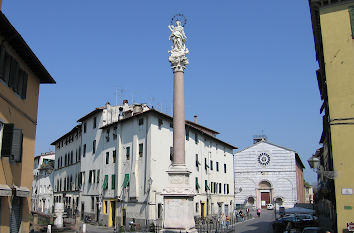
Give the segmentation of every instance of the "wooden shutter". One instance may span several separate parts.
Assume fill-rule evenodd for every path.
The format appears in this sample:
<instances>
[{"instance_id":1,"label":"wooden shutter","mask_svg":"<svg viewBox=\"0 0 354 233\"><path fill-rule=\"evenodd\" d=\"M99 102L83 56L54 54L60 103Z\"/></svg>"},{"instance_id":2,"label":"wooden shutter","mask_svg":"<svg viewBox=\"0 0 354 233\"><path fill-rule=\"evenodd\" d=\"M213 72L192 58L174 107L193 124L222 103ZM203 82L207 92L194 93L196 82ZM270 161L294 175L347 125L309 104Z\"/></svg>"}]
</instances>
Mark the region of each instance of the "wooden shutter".
<instances>
[{"instance_id":1,"label":"wooden shutter","mask_svg":"<svg viewBox=\"0 0 354 233\"><path fill-rule=\"evenodd\" d=\"M22 129L14 129L13 132L13 139L11 153L12 151L12 160L15 162L21 162L22 160L22 146L23 138Z\"/></svg>"},{"instance_id":2,"label":"wooden shutter","mask_svg":"<svg viewBox=\"0 0 354 233\"><path fill-rule=\"evenodd\" d=\"M349 10L350 21L351 25L352 33L352 37L354 40L354 6L350 6L348 10Z\"/></svg>"},{"instance_id":3,"label":"wooden shutter","mask_svg":"<svg viewBox=\"0 0 354 233\"><path fill-rule=\"evenodd\" d=\"M12 144L13 138L13 134L14 124L5 124L3 130L2 148L1 149L1 156L5 157L9 157L11 154Z\"/></svg>"}]
</instances>

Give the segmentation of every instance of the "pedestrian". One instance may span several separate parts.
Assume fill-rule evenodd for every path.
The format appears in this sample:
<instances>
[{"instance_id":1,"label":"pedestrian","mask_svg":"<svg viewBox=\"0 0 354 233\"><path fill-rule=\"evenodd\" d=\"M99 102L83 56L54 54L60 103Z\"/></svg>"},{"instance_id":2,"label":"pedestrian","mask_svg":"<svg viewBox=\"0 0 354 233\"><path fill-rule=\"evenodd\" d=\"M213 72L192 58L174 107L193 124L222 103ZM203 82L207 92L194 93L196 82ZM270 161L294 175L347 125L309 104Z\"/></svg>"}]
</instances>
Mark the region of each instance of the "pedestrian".
<instances>
[{"instance_id":1,"label":"pedestrian","mask_svg":"<svg viewBox=\"0 0 354 233\"><path fill-rule=\"evenodd\" d=\"M224 214L224 213L222 213L221 218L221 223L223 229L225 225L225 223L226 218Z\"/></svg>"},{"instance_id":2,"label":"pedestrian","mask_svg":"<svg viewBox=\"0 0 354 233\"><path fill-rule=\"evenodd\" d=\"M261 211L261 209L259 207L257 210L257 216L260 217Z\"/></svg>"},{"instance_id":3,"label":"pedestrian","mask_svg":"<svg viewBox=\"0 0 354 233\"><path fill-rule=\"evenodd\" d=\"M230 223L230 217L228 216L226 216L226 228L228 228Z\"/></svg>"},{"instance_id":4,"label":"pedestrian","mask_svg":"<svg viewBox=\"0 0 354 233\"><path fill-rule=\"evenodd\" d=\"M249 211L250 211L248 207L246 210L246 215L248 220L249 218Z\"/></svg>"},{"instance_id":5,"label":"pedestrian","mask_svg":"<svg viewBox=\"0 0 354 233\"><path fill-rule=\"evenodd\" d=\"M242 208L239 212L240 218L241 216L241 221L245 220L244 219L244 214L242 210Z\"/></svg>"}]
</instances>

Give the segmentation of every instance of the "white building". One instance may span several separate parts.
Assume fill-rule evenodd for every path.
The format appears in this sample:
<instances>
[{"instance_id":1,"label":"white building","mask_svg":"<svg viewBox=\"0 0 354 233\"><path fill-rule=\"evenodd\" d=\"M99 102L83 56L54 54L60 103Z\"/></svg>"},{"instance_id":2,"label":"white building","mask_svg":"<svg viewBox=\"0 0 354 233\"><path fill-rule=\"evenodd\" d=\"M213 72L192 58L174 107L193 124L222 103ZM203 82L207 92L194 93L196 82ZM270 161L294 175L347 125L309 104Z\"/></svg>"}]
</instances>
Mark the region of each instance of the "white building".
<instances>
[{"instance_id":1,"label":"white building","mask_svg":"<svg viewBox=\"0 0 354 233\"><path fill-rule=\"evenodd\" d=\"M267 142L265 137L260 137L255 139L253 145L236 153L234 157L235 197L235 201L236 205L246 205L264 209L268 203L276 203L285 207L293 207L295 203L304 202L304 194L303 165L299 156L295 151Z\"/></svg>"},{"instance_id":2,"label":"white building","mask_svg":"<svg viewBox=\"0 0 354 233\"><path fill-rule=\"evenodd\" d=\"M82 155L80 165L81 169L82 185L80 195L80 210L83 215L90 215L93 220L98 220L107 226L120 225L125 225L132 219L141 225L154 220L162 219L163 211L163 199L161 195L162 189L168 185L168 176L166 172L171 164L172 158L173 132L172 117L149 108L145 105L128 105L128 101L124 101L122 106L111 106L108 102L105 107L96 109L77 121L81 123L82 131ZM196 195L194 199L195 211L195 216L217 215L223 213L227 215L231 214L234 196L233 161L233 151L235 147L216 138L217 132L193 122L186 121L186 164L191 173L189 182L195 189ZM56 149L59 141L56 140Z\"/></svg>"},{"instance_id":3,"label":"white building","mask_svg":"<svg viewBox=\"0 0 354 233\"><path fill-rule=\"evenodd\" d=\"M53 172L54 166L55 156L54 152L47 152L34 157L34 165L33 176L34 176L32 184L32 211L40 212L45 213L52 213L53 205Z\"/></svg>"},{"instance_id":4,"label":"white building","mask_svg":"<svg viewBox=\"0 0 354 233\"><path fill-rule=\"evenodd\" d=\"M72 214L79 210L80 184L81 181L80 176L81 145L81 125L76 126L70 131L52 143L51 145L55 145L55 152L56 156L55 160L54 181L54 202L62 202L68 215Z\"/></svg>"}]
</instances>

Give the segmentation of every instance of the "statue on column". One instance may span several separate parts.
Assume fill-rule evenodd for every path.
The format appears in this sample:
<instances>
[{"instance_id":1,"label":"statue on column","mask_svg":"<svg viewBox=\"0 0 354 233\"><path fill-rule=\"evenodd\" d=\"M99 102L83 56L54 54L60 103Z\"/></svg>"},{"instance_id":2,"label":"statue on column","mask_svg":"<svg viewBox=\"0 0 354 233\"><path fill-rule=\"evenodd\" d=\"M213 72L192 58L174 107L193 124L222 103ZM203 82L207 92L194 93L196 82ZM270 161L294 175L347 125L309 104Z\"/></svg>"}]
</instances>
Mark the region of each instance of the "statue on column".
<instances>
[{"instance_id":1,"label":"statue on column","mask_svg":"<svg viewBox=\"0 0 354 233\"><path fill-rule=\"evenodd\" d=\"M169 36L169 40L172 40L173 45L172 43L171 49L172 48L169 52L171 54L169 58L172 68L174 72L181 71L183 72L186 67L189 63L187 58L186 56L189 52L189 51L185 44L186 42L186 38L187 38L184 31L184 27L181 25L181 21L177 19L176 22L176 26L174 26L171 21L171 25L168 26L171 32L171 35Z\"/></svg>"}]
</instances>

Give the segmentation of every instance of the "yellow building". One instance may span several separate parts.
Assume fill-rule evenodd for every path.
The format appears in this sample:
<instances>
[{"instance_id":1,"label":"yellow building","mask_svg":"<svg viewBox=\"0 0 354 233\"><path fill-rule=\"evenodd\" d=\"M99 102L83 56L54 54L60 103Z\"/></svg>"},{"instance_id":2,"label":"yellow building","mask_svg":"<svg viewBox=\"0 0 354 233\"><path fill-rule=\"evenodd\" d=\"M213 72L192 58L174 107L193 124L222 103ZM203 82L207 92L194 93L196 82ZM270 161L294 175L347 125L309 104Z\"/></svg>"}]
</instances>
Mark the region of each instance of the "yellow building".
<instances>
[{"instance_id":1,"label":"yellow building","mask_svg":"<svg viewBox=\"0 0 354 233\"><path fill-rule=\"evenodd\" d=\"M323 147L316 152L315 157L319 157L321 164L319 175L320 192L315 201L326 201L334 208L330 214L337 232L346 232L347 223L354 222L354 164L353 160L354 146L354 0L309 0L316 50L316 58L319 64L319 68L316 72L320 91L323 102L320 113L324 112L323 121L323 130L321 141Z\"/></svg>"},{"instance_id":2,"label":"yellow building","mask_svg":"<svg viewBox=\"0 0 354 233\"><path fill-rule=\"evenodd\" d=\"M56 83L29 47L21 36L11 24L3 13L0 10L0 149L1 153L0 172L0 233L17 232L28 233L31 202L31 190L33 174L33 158L35 150L35 142L37 119L37 112L39 89L40 84L45 83Z\"/></svg>"}]
</instances>

